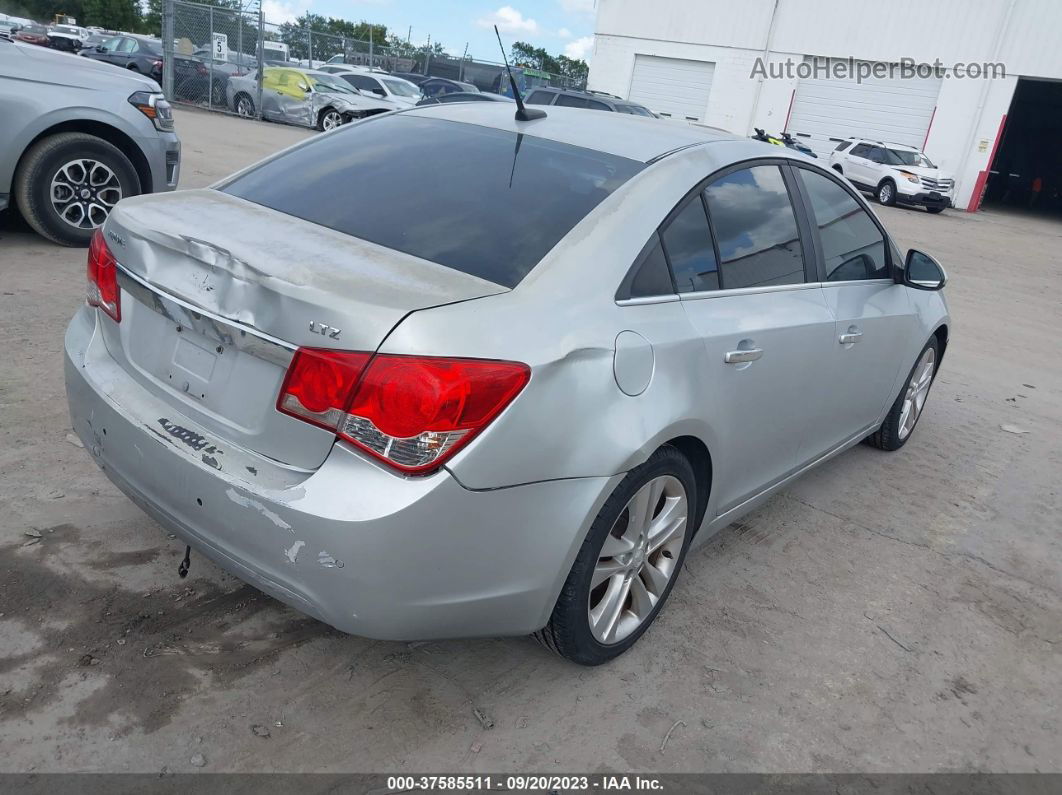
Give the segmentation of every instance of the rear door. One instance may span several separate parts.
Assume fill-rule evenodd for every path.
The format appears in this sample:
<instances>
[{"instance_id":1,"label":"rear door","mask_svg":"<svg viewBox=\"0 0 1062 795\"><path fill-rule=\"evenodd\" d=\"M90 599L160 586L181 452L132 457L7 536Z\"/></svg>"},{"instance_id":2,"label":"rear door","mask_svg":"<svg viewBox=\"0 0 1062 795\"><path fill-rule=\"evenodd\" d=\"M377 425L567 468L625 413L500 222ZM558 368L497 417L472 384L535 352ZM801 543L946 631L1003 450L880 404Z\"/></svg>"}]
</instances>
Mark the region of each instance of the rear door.
<instances>
[{"instance_id":1,"label":"rear door","mask_svg":"<svg viewBox=\"0 0 1062 795\"><path fill-rule=\"evenodd\" d=\"M890 398L899 367L906 366L901 360L917 325L906 288L892 280L894 250L882 228L852 191L829 172L801 164L794 168L816 242L823 296L836 322L828 353L828 374L811 397L805 435L806 457L815 457L876 425Z\"/></svg>"},{"instance_id":2,"label":"rear door","mask_svg":"<svg viewBox=\"0 0 1062 795\"><path fill-rule=\"evenodd\" d=\"M872 181L872 176L870 172L872 165L868 158L872 146L865 143L857 143L849 152L842 167L845 176L855 184L865 185Z\"/></svg>"},{"instance_id":3,"label":"rear door","mask_svg":"<svg viewBox=\"0 0 1062 795\"><path fill-rule=\"evenodd\" d=\"M704 420L715 430L713 489L721 515L787 476L798 467L808 394L827 373L822 354L830 349L835 322L813 277L809 282L804 261L815 262L807 245L808 231L801 230L790 197L792 176L775 161L762 161L722 171L670 217L661 235L685 312L704 343L705 358L690 365L705 368L709 390L704 396Z\"/></svg>"}]
</instances>

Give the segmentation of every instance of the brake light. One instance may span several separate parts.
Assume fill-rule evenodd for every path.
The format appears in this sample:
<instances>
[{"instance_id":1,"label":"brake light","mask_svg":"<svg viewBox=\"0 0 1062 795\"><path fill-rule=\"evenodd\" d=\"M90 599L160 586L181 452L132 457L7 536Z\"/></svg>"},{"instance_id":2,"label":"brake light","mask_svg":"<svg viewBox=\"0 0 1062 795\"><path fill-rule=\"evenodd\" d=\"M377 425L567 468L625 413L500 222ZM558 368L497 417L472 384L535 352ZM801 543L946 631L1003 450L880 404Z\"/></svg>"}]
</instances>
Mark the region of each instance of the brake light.
<instances>
[{"instance_id":1,"label":"brake light","mask_svg":"<svg viewBox=\"0 0 1062 795\"><path fill-rule=\"evenodd\" d=\"M299 348L289 368L276 405L280 411L325 428L405 474L420 474L435 470L491 423L525 386L531 374L527 364L488 360L389 355Z\"/></svg>"},{"instance_id":2,"label":"brake light","mask_svg":"<svg viewBox=\"0 0 1062 795\"><path fill-rule=\"evenodd\" d=\"M98 307L117 322L121 321L120 294L117 279L117 263L106 244L101 229L97 227L92 236L88 253L87 266L87 302L89 306Z\"/></svg>"}]
</instances>

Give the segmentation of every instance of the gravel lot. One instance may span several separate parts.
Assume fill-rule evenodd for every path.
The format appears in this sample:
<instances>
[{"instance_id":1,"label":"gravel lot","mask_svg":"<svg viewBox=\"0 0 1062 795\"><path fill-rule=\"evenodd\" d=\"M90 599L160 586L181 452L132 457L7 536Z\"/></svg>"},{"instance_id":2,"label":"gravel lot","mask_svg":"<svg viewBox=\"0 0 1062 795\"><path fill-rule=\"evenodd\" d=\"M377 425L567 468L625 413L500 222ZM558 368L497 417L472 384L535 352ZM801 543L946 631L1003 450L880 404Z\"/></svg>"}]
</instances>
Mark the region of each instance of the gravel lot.
<instances>
[{"instance_id":1,"label":"gravel lot","mask_svg":"<svg viewBox=\"0 0 1062 795\"><path fill-rule=\"evenodd\" d=\"M526 638L401 644L343 636L251 589L196 555L187 581L175 574L183 549L111 486L70 434L62 376L62 330L84 295L84 251L58 248L30 234L17 220L0 214L0 738L0 771L501 771L1062 771L1062 541L1062 306L1059 297L1061 224L1016 216L881 208L880 213L901 244L934 252L949 270L954 336L914 440L896 455L859 447L812 473L691 556L666 611L635 649L611 665L591 670L570 666ZM305 131L180 110L176 117L184 148L182 187L201 186L309 134Z\"/></svg>"}]
</instances>

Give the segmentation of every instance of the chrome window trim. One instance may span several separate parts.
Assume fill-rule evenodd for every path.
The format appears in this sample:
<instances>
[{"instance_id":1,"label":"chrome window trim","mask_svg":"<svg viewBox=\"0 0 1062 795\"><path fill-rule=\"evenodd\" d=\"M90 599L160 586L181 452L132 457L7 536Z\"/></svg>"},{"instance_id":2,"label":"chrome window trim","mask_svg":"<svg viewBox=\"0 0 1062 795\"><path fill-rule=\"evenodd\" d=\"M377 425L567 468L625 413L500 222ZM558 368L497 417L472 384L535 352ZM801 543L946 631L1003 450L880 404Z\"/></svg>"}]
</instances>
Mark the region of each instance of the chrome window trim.
<instances>
[{"instance_id":1,"label":"chrome window trim","mask_svg":"<svg viewBox=\"0 0 1062 795\"><path fill-rule=\"evenodd\" d=\"M691 300L699 300L707 298L789 291L817 288L874 284L878 285L895 284L894 280L887 278L818 282L805 282L792 284L704 291L622 299L615 302L618 306L645 305Z\"/></svg>"},{"instance_id":2,"label":"chrome window trim","mask_svg":"<svg viewBox=\"0 0 1062 795\"><path fill-rule=\"evenodd\" d=\"M268 360L284 367L289 365L296 350L296 346L248 326L223 317L174 296L157 288L118 263L117 274L119 287L132 298L179 326L184 326L224 344Z\"/></svg>"},{"instance_id":3,"label":"chrome window trim","mask_svg":"<svg viewBox=\"0 0 1062 795\"><path fill-rule=\"evenodd\" d=\"M667 294L656 296L642 296L631 298L615 300L616 306L632 306L649 305L676 302L682 299L678 294Z\"/></svg>"}]
</instances>

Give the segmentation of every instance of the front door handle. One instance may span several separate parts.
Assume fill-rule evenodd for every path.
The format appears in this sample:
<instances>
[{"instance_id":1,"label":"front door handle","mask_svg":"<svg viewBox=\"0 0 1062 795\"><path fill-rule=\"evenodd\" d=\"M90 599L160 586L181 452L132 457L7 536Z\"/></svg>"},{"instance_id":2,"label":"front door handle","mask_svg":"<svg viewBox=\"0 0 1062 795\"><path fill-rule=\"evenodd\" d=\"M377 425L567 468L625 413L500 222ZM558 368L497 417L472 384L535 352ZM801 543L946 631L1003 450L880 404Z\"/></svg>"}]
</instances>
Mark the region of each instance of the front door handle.
<instances>
[{"instance_id":1,"label":"front door handle","mask_svg":"<svg viewBox=\"0 0 1062 795\"><path fill-rule=\"evenodd\" d=\"M856 343L860 341L863 335L862 331L850 331L850 332L841 334L839 337L839 343L843 345L848 344Z\"/></svg>"},{"instance_id":2,"label":"front door handle","mask_svg":"<svg viewBox=\"0 0 1062 795\"><path fill-rule=\"evenodd\" d=\"M727 352L724 357L725 363L744 363L757 360L763 356L763 350L759 348L752 348L754 349L740 350Z\"/></svg>"}]
</instances>

